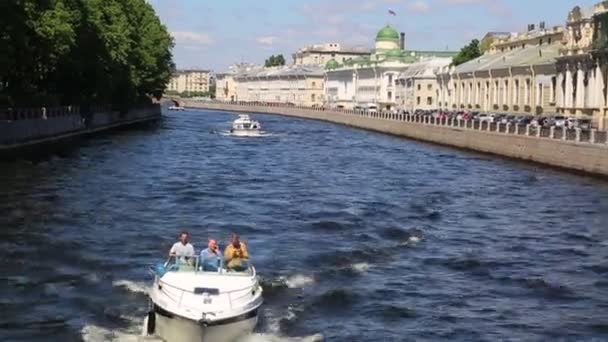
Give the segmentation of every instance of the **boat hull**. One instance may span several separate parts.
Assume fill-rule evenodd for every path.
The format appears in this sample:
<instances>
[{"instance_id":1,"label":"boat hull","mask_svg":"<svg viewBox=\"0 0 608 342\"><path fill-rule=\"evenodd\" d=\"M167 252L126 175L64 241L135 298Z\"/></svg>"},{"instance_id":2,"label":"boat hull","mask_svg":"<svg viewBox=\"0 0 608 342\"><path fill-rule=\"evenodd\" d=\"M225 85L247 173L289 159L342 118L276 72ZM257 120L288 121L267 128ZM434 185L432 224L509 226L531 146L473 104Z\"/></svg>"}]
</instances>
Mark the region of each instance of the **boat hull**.
<instances>
[{"instance_id":1,"label":"boat hull","mask_svg":"<svg viewBox=\"0 0 608 342\"><path fill-rule=\"evenodd\" d=\"M256 326L258 317L256 309L246 314L233 318L214 323L207 324L198 322L178 316L170 315L157 312L154 313L154 330L153 334L167 342L232 342L252 333ZM147 325L149 318L147 318L144 324ZM143 330L147 330L146 325Z\"/></svg>"},{"instance_id":2,"label":"boat hull","mask_svg":"<svg viewBox=\"0 0 608 342\"><path fill-rule=\"evenodd\" d=\"M260 131L256 130L232 130L231 133L231 135L235 136L244 137L254 137L261 136L261 135Z\"/></svg>"}]
</instances>

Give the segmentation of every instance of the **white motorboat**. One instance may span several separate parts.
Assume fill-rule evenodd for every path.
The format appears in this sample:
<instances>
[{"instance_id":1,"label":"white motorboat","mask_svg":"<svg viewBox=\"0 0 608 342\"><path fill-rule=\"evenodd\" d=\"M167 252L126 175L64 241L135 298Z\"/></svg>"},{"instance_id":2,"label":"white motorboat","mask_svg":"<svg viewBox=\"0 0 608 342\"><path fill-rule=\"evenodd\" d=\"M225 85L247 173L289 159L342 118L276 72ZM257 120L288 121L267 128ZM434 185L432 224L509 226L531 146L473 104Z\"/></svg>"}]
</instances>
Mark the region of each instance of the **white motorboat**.
<instances>
[{"instance_id":1,"label":"white motorboat","mask_svg":"<svg viewBox=\"0 0 608 342\"><path fill-rule=\"evenodd\" d=\"M145 335L158 337L168 342L213 342L234 341L253 332L257 322L259 309L263 302L262 294L263 290L257 278L255 268L249 264L247 260L243 260L238 270L228 268L222 264L212 268L200 266L196 257L187 259L181 258L173 258L163 266L159 265L152 271L155 277L153 286L150 290L150 311L144 322L143 331Z\"/></svg>"},{"instance_id":2,"label":"white motorboat","mask_svg":"<svg viewBox=\"0 0 608 342\"><path fill-rule=\"evenodd\" d=\"M233 122L232 128L230 131L231 134L237 136L259 136L261 132L261 126L259 122L251 119L249 115L243 114Z\"/></svg>"},{"instance_id":3,"label":"white motorboat","mask_svg":"<svg viewBox=\"0 0 608 342\"><path fill-rule=\"evenodd\" d=\"M185 109L185 108L180 106L176 106L172 105L174 106L170 106L169 105L168 110L177 111L184 111Z\"/></svg>"}]
</instances>

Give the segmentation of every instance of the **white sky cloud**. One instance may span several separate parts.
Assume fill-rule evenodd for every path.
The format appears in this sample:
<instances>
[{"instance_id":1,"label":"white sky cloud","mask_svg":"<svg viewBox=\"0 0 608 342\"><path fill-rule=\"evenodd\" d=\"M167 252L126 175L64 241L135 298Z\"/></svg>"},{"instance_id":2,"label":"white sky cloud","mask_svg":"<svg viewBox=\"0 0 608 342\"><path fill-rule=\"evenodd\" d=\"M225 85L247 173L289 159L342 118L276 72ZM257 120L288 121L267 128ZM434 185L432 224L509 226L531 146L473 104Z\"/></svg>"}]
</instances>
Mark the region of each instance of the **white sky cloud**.
<instances>
[{"instance_id":1,"label":"white sky cloud","mask_svg":"<svg viewBox=\"0 0 608 342\"><path fill-rule=\"evenodd\" d=\"M189 46L196 45L203 46L212 45L214 42L213 38L208 34L203 32L179 31L174 31L170 33L175 39L177 44L186 46L187 45L191 45Z\"/></svg>"},{"instance_id":2,"label":"white sky cloud","mask_svg":"<svg viewBox=\"0 0 608 342\"><path fill-rule=\"evenodd\" d=\"M264 45L273 45L277 39L277 37L273 36L264 36L256 38L256 42L259 44Z\"/></svg>"}]
</instances>

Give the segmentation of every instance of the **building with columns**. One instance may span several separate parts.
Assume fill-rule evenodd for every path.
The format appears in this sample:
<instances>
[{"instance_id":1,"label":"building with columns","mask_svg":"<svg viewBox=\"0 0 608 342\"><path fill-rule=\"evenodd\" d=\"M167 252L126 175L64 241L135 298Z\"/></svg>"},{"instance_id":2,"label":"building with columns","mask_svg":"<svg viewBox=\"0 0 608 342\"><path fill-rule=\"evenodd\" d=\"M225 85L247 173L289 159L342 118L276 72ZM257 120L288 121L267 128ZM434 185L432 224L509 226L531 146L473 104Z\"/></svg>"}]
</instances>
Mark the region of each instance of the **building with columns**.
<instances>
[{"instance_id":1,"label":"building with columns","mask_svg":"<svg viewBox=\"0 0 608 342\"><path fill-rule=\"evenodd\" d=\"M304 106L322 105L324 101L324 71L322 67L297 65L267 68L262 66L249 64L232 67L229 72L218 74L217 78L216 99L223 101L265 102L282 103L290 103L295 105Z\"/></svg>"},{"instance_id":2,"label":"building with columns","mask_svg":"<svg viewBox=\"0 0 608 342\"><path fill-rule=\"evenodd\" d=\"M528 31L521 33L515 33L497 38L483 56L454 67L449 65L438 70L439 96L440 107L445 110L461 110L524 114L542 114L556 111L555 89L556 85L555 61L559 54L563 32L561 27L547 28L540 24L538 28L531 25Z\"/></svg>"},{"instance_id":3,"label":"building with columns","mask_svg":"<svg viewBox=\"0 0 608 342\"><path fill-rule=\"evenodd\" d=\"M603 129L608 128L607 105L607 89L606 84L608 67L607 63L608 47L608 0L594 6L592 10L586 11L577 6L568 15L562 47L559 52L556 65L557 73L557 94L556 99L558 111L566 115L570 115L591 117L598 128Z\"/></svg>"},{"instance_id":4,"label":"building with columns","mask_svg":"<svg viewBox=\"0 0 608 342\"><path fill-rule=\"evenodd\" d=\"M437 71L439 87L439 103L441 108L447 110L466 110L518 114L545 115L560 114L591 118L594 126L603 129L608 128L607 108L608 46L608 1L604 1L594 6L592 10L586 11L577 6L569 13L565 27L561 26L546 28L543 22L539 26L529 25L527 31L494 37L493 43L483 56L456 67L450 66L441 68Z\"/></svg>"},{"instance_id":5,"label":"building with columns","mask_svg":"<svg viewBox=\"0 0 608 342\"><path fill-rule=\"evenodd\" d=\"M405 42L404 35L399 33L388 24L380 30L376 36L374 52L368 57L360 57L347 59L342 62L332 59L326 65L326 99L328 107L352 109L359 106L364 107L374 103L379 109L390 110L401 109L406 102L402 97L410 94L400 87L400 82L403 83L407 79L413 80L412 76L406 73L407 69L415 63L436 57L452 57L456 53L447 51L443 52L405 50ZM403 82L399 80L403 77Z\"/></svg>"}]
</instances>

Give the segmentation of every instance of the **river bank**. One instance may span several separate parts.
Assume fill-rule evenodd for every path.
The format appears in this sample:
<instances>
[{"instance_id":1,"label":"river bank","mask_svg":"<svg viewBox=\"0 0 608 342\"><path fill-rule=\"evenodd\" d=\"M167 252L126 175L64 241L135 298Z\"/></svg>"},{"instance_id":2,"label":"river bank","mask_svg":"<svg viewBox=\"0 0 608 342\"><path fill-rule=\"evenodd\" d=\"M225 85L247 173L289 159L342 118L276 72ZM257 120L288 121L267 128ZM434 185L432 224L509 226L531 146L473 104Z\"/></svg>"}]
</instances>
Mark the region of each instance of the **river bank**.
<instances>
[{"instance_id":1,"label":"river bank","mask_svg":"<svg viewBox=\"0 0 608 342\"><path fill-rule=\"evenodd\" d=\"M92 109L89 113L83 114L78 107L67 107L43 109L13 110L3 112L0 118L0 158L9 158L35 152L39 152L77 138L96 133L155 121L161 119L161 108L159 104L133 109L125 113L102 108Z\"/></svg>"},{"instance_id":2,"label":"river bank","mask_svg":"<svg viewBox=\"0 0 608 342\"><path fill-rule=\"evenodd\" d=\"M538 163L567 170L608 178L608 146L606 132L592 131L587 133L580 131L563 131L559 129L538 129L531 127L475 123L471 121L442 120L425 117L384 113L364 114L351 111L332 111L315 108L272 106L203 102L184 100L184 105L189 108L251 113L264 113L298 117L330 122L448 146Z\"/></svg>"}]
</instances>

